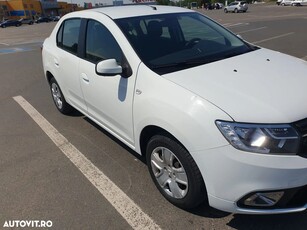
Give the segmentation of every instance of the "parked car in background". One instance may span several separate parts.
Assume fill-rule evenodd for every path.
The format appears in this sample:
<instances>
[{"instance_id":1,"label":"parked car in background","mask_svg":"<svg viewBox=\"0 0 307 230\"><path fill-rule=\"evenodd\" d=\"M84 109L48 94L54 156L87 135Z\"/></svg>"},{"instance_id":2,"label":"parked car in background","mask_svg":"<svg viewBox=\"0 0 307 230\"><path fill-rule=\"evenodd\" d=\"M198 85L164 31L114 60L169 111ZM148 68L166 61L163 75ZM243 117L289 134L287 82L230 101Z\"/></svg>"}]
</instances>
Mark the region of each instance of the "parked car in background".
<instances>
[{"instance_id":1,"label":"parked car in background","mask_svg":"<svg viewBox=\"0 0 307 230\"><path fill-rule=\"evenodd\" d=\"M307 62L300 59L248 43L202 14L188 9L156 5L152 6L139 5L98 8L90 10L74 12L63 16L50 35L43 43L42 54L44 74L49 86L54 103L59 112L68 114L77 109L138 153L145 156L150 174L157 188L168 201L182 208L192 208L204 203L228 212L254 214L272 214L304 211L307 207L307 109L305 105L307 100Z\"/></svg>"},{"instance_id":2,"label":"parked car in background","mask_svg":"<svg viewBox=\"0 0 307 230\"><path fill-rule=\"evenodd\" d=\"M60 16L52 16L50 17L51 21L59 21L60 20Z\"/></svg>"},{"instance_id":3,"label":"parked car in background","mask_svg":"<svg viewBox=\"0 0 307 230\"><path fill-rule=\"evenodd\" d=\"M217 2L216 4L215 2L215 9L220 9L224 8L224 4L222 3Z\"/></svg>"},{"instance_id":4,"label":"parked car in background","mask_svg":"<svg viewBox=\"0 0 307 230\"><path fill-rule=\"evenodd\" d=\"M16 20L7 20L5 21L4 21L0 23L0 27L4 28L7 27L11 26L15 26L17 27L22 25L22 23L20 21Z\"/></svg>"},{"instance_id":5,"label":"parked car in background","mask_svg":"<svg viewBox=\"0 0 307 230\"><path fill-rule=\"evenodd\" d=\"M307 0L294 0L293 4L295 4L297 6L307 6Z\"/></svg>"},{"instance_id":6,"label":"parked car in background","mask_svg":"<svg viewBox=\"0 0 307 230\"><path fill-rule=\"evenodd\" d=\"M232 12L236 13L241 12L246 12L248 10L248 6L247 2L243 1L236 1L231 3L223 9L225 13Z\"/></svg>"},{"instance_id":7,"label":"parked car in background","mask_svg":"<svg viewBox=\"0 0 307 230\"><path fill-rule=\"evenodd\" d=\"M281 6L293 6L293 4L294 0L282 0L280 3Z\"/></svg>"},{"instance_id":8,"label":"parked car in background","mask_svg":"<svg viewBox=\"0 0 307 230\"><path fill-rule=\"evenodd\" d=\"M23 24L26 24L31 25L35 22L30 18L22 18L18 20Z\"/></svg>"},{"instance_id":9,"label":"parked car in background","mask_svg":"<svg viewBox=\"0 0 307 230\"><path fill-rule=\"evenodd\" d=\"M40 23L44 22L49 23L47 22L53 21L48 17L40 17L36 20L35 21L36 23Z\"/></svg>"},{"instance_id":10,"label":"parked car in background","mask_svg":"<svg viewBox=\"0 0 307 230\"><path fill-rule=\"evenodd\" d=\"M307 5L307 0L277 0L277 5L286 6L300 6Z\"/></svg>"}]
</instances>

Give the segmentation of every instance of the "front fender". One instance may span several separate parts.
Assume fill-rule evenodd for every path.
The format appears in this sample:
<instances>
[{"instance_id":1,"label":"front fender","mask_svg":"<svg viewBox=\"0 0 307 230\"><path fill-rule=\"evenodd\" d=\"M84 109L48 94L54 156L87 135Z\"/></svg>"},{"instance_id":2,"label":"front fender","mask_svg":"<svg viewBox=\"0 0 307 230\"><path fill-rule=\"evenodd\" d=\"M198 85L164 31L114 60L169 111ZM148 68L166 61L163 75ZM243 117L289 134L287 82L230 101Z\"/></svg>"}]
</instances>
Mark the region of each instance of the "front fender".
<instances>
[{"instance_id":1,"label":"front fender","mask_svg":"<svg viewBox=\"0 0 307 230\"><path fill-rule=\"evenodd\" d=\"M135 96L133 109L134 119L136 151L140 153L140 145L139 141L142 130L149 125L153 125L162 128L171 134L184 145L186 149L191 152L218 147L229 144L215 125L215 120L219 119L224 120L232 120L227 114L214 105L184 88L154 73L142 63L139 68L136 86L136 90L141 93Z\"/></svg>"}]
</instances>

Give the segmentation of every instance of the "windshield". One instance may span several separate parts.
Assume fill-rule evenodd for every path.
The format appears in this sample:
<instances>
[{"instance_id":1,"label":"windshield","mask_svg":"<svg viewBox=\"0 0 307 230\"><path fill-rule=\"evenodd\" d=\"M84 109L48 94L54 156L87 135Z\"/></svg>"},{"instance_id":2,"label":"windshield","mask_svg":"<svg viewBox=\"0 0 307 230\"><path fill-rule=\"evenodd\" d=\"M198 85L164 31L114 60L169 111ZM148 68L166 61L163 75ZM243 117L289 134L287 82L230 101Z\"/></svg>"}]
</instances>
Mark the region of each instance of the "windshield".
<instances>
[{"instance_id":1,"label":"windshield","mask_svg":"<svg viewBox=\"0 0 307 230\"><path fill-rule=\"evenodd\" d=\"M255 48L246 43L224 28L206 17L198 13L177 13L175 14L166 14L147 16L119 19L115 20L143 62L156 73L163 74L180 70L220 60L242 54L254 50Z\"/></svg>"}]
</instances>

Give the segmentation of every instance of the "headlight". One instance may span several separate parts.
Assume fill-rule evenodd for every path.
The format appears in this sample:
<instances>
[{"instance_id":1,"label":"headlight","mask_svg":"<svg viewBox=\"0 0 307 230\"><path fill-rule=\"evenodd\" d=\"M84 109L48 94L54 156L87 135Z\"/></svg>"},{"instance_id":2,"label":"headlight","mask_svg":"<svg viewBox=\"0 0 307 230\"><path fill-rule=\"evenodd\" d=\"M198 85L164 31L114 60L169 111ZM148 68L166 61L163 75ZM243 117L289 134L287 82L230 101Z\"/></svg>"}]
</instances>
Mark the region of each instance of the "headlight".
<instances>
[{"instance_id":1,"label":"headlight","mask_svg":"<svg viewBox=\"0 0 307 230\"><path fill-rule=\"evenodd\" d=\"M296 130L291 126L287 124L277 125L248 124L244 123L227 122L221 121L216 121L216 125L231 145L240 150L259 153L275 153L296 154L298 151L300 141L299 136Z\"/></svg>"}]
</instances>

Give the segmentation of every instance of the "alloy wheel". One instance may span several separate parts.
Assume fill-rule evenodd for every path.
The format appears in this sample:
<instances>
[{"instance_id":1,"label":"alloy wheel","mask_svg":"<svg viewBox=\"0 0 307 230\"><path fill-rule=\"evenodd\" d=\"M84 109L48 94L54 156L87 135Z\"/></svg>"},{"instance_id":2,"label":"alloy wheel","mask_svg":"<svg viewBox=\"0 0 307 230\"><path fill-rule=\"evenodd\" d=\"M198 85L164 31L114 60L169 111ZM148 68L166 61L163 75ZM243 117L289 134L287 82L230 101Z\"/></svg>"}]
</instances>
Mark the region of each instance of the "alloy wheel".
<instances>
[{"instance_id":1,"label":"alloy wheel","mask_svg":"<svg viewBox=\"0 0 307 230\"><path fill-rule=\"evenodd\" d=\"M169 196L177 199L181 199L185 197L188 191L188 180L186 172L183 166L179 160L174 154L173 152L168 149L164 147L157 147L152 151L151 156L151 160L152 170L155 176L155 178L158 183L164 191Z\"/></svg>"},{"instance_id":2,"label":"alloy wheel","mask_svg":"<svg viewBox=\"0 0 307 230\"><path fill-rule=\"evenodd\" d=\"M63 104L62 97L60 90L57 84L53 83L52 82L51 88L53 99L56 105L59 109L62 109Z\"/></svg>"}]
</instances>

